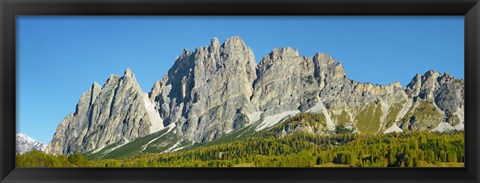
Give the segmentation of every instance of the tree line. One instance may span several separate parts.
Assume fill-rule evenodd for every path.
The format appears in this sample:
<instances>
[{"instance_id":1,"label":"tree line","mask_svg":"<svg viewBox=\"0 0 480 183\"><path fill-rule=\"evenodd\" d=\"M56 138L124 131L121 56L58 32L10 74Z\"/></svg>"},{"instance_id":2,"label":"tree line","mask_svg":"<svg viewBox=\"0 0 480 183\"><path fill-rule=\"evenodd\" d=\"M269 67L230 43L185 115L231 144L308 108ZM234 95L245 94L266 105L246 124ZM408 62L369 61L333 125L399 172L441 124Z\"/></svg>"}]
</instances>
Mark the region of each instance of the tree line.
<instances>
[{"instance_id":1,"label":"tree line","mask_svg":"<svg viewBox=\"0 0 480 183\"><path fill-rule=\"evenodd\" d=\"M259 167L313 167L328 163L333 164L346 165L354 167L422 167L425 163L432 164L449 162L456 163L464 163L464 134L460 132L449 133L410 132L372 135L344 134L320 135L302 132L296 132L291 135L282 137L276 136L265 136L259 135L227 143L197 148L185 151L160 154L147 154L115 159L88 159L83 155L78 153L67 156L63 155L54 156L37 151L17 155L16 162L18 167L231 167L239 165L245 165Z\"/></svg>"}]
</instances>

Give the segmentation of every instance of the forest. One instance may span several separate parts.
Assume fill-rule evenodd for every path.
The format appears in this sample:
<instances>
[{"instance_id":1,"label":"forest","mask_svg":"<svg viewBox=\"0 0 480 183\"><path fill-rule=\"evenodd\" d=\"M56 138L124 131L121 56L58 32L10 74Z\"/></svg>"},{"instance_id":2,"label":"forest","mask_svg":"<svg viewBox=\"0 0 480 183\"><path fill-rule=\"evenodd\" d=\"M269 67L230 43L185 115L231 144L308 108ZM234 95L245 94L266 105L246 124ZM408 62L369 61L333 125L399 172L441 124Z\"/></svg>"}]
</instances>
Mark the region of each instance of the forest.
<instances>
[{"instance_id":1,"label":"forest","mask_svg":"<svg viewBox=\"0 0 480 183\"><path fill-rule=\"evenodd\" d=\"M17 155L16 162L16 167L464 167L464 132L433 133L427 132L412 132L368 135L357 134L341 129L344 133L339 133L327 135L323 135L301 132L296 132L287 136L276 136L269 133L261 133L248 137L229 142L207 146L202 146L182 151L159 154L145 154L114 159L90 159L85 155L78 153L67 156L63 155L50 155L37 151Z\"/></svg>"}]
</instances>

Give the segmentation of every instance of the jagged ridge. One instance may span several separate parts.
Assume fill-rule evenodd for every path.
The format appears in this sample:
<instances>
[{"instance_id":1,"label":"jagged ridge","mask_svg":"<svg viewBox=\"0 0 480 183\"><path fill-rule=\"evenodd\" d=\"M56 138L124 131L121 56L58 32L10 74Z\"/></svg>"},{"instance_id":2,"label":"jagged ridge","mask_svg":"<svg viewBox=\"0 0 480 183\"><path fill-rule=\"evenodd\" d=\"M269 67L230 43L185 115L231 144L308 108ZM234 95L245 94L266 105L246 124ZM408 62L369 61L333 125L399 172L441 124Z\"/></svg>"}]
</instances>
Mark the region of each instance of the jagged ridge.
<instances>
[{"instance_id":1,"label":"jagged ridge","mask_svg":"<svg viewBox=\"0 0 480 183\"><path fill-rule=\"evenodd\" d=\"M324 121L323 129L316 129L311 133L331 133L339 124L354 129L356 133L386 133L407 130L462 130L464 122L464 82L446 74L442 75L434 71L428 71L423 75L417 74L404 89L398 82L387 85L376 85L369 83L361 83L348 79L343 67L330 56L319 52L312 57L300 56L299 51L292 48L275 49L261 60L257 66L252 50L238 37L230 37L221 46L217 38L213 38L210 45L198 48L194 51L183 50L174 65L160 81L155 82L147 98L143 98L139 87L129 69L123 77L111 76L103 88L94 85L81 98L75 113L71 114L60 124L47 152L65 154L77 151L83 152L96 151L108 145L120 145L168 126L173 129L175 134L184 141L204 143L241 129L254 125L256 130L269 129L286 117L305 112L319 113ZM95 130L100 130L100 135L95 135ZM130 83L122 87L120 83ZM135 113L128 112L134 108ZM150 129L155 126L155 130Z\"/></svg>"},{"instance_id":2,"label":"jagged ridge","mask_svg":"<svg viewBox=\"0 0 480 183\"><path fill-rule=\"evenodd\" d=\"M74 113L70 113L59 125L53 139L48 145L45 151L51 154L68 154L74 152L81 152L98 151L109 145L122 144L127 143L137 138L150 134L163 128L163 123L156 110L152 110L152 104L148 98L147 94L143 93L137 82L135 76L128 67L123 76L111 75L102 87L96 82L81 96Z\"/></svg>"},{"instance_id":3,"label":"jagged ridge","mask_svg":"<svg viewBox=\"0 0 480 183\"><path fill-rule=\"evenodd\" d=\"M33 150L44 151L47 145L43 143L32 138L25 134L16 132L16 154L21 154L29 152Z\"/></svg>"}]
</instances>

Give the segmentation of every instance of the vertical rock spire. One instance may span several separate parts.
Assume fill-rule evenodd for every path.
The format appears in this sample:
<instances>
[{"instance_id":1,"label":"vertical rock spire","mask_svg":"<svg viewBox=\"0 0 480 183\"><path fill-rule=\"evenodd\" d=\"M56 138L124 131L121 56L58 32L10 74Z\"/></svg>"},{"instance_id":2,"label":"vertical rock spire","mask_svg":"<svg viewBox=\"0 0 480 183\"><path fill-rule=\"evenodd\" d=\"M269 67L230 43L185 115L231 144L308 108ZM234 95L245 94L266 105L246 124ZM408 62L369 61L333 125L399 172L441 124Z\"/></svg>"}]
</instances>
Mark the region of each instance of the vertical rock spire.
<instances>
[{"instance_id":1,"label":"vertical rock spire","mask_svg":"<svg viewBox=\"0 0 480 183\"><path fill-rule=\"evenodd\" d=\"M77 106L76 112L68 115L60 124L51 142L46 148L46 152L52 154L69 154L75 152L83 152L98 151L109 145L130 141L149 134L154 130L158 130L163 125L154 123L162 123L155 110L153 110L147 95L143 93L135 79L134 75L131 69L127 68L124 73L123 77L111 75L102 89L98 83L95 83L81 96Z\"/></svg>"}]
</instances>

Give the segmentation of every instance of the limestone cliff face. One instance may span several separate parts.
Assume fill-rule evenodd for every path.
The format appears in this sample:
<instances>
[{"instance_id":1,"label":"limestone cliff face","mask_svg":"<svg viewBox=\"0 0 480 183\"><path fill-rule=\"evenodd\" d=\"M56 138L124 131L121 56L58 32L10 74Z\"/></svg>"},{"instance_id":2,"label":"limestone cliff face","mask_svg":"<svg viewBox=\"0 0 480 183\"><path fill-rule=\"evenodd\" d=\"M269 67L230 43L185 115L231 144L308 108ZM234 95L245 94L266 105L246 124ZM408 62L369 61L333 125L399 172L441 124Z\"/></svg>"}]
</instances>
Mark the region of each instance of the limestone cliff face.
<instances>
[{"instance_id":1,"label":"limestone cliff face","mask_svg":"<svg viewBox=\"0 0 480 183\"><path fill-rule=\"evenodd\" d=\"M259 130L273 126L283 118L301 112L317 112L326 113L325 107L323 102L325 99L322 95L322 91L328 86L333 88L325 90L332 90L341 85L348 83L343 67L329 56L318 52L314 57L299 56L299 51L291 48L283 48L279 49L274 49L268 56L264 57L257 67L257 73L258 77L254 83L254 93L250 104L257 110L251 114L260 114L264 117L263 122L256 130ZM333 131L334 125L328 116L327 119L327 128Z\"/></svg>"},{"instance_id":2,"label":"limestone cliff face","mask_svg":"<svg viewBox=\"0 0 480 183\"><path fill-rule=\"evenodd\" d=\"M55 134L52 140L48 145L45 151L51 154L69 154L73 152L88 152L94 150L100 150L106 146L124 143L145 135L149 134L153 131L160 129L163 125L160 118L155 118L155 113L149 114L151 110L147 109L149 101L147 95L143 93L130 69L127 69L123 76L111 75L102 88L99 84L95 83L81 96L74 113L69 114L59 125Z\"/></svg>"},{"instance_id":3,"label":"limestone cliff face","mask_svg":"<svg viewBox=\"0 0 480 183\"><path fill-rule=\"evenodd\" d=\"M309 100L315 99L320 88L317 77L315 77L315 73L318 69L314 63L314 59L307 57L300 57L298 51L291 48L282 48L280 49L275 49L267 56L262 59L257 68L258 79L254 83L254 93L252 99L252 104L256 109L258 111L262 112L266 115L272 115L287 111L298 110L301 106L300 102L302 99Z\"/></svg>"},{"instance_id":4,"label":"limestone cliff face","mask_svg":"<svg viewBox=\"0 0 480 183\"><path fill-rule=\"evenodd\" d=\"M324 133L331 132L339 125L354 128L357 133L380 133L399 132L405 130L435 130L438 125L447 122L451 125L463 124L463 81L447 75L440 77L439 73L430 71L423 75L417 75L405 89L398 82L387 85L375 85L371 83L361 83L348 78L342 65L326 54L318 53L312 57L300 56L299 51L292 48L283 48L275 49L261 60L254 72L255 64L250 48L247 52L238 51L232 52L227 49L233 40L239 41L240 48L247 48L239 37L227 39L222 47L215 38L210 46L198 48L195 52L184 51L166 77L155 84L150 95L152 100L156 100L160 112L165 119L165 125L176 122L180 133L188 139L198 142L209 141L229 132L254 124L257 130L264 130L276 125L289 116L304 112L321 113L325 122ZM224 55L234 55L234 58L242 58L243 62L233 62ZM238 98L232 99L232 96L242 96ZM426 107L434 112L427 112ZM461 125L454 129L462 129ZM227 77L234 75L235 79Z\"/></svg>"},{"instance_id":5,"label":"limestone cliff face","mask_svg":"<svg viewBox=\"0 0 480 183\"><path fill-rule=\"evenodd\" d=\"M244 111L248 109L249 99L253 92L252 84L256 77L255 67L256 65L252 50L238 37L230 37L221 46L215 37L209 46L197 48L194 52L184 51L164 78L155 84L150 95L155 101L159 107L160 114L165 120L165 125L172 123L176 123L179 134L185 138L200 142L208 141L232 131L240 129L249 124L249 122Z\"/></svg>"},{"instance_id":6,"label":"limestone cliff face","mask_svg":"<svg viewBox=\"0 0 480 183\"><path fill-rule=\"evenodd\" d=\"M290 48L283 48L274 50L260 62L257 68L258 77L254 84L254 94L251 103L264 118L266 125L260 125L259 129L271 127L280 121L284 117L302 112L322 113L326 124L325 131L333 131L337 125L359 126L359 132L378 132L393 124L397 118L397 114L387 116L388 111L395 107L402 107L407 100L407 96L398 82L386 86L376 85L369 83L360 83L347 78L344 68L330 56L318 53L312 57L299 56L298 50Z\"/></svg>"},{"instance_id":7,"label":"limestone cliff face","mask_svg":"<svg viewBox=\"0 0 480 183\"><path fill-rule=\"evenodd\" d=\"M448 73L442 74L432 70L427 72L423 75L417 74L407 86L405 91L411 98L415 98L415 100L424 100L434 102L438 107L444 111L449 111L454 112L459 109L463 109L464 103L464 81L456 79Z\"/></svg>"},{"instance_id":8,"label":"limestone cliff face","mask_svg":"<svg viewBox=\"0 0 480 183\"><path fill-rule=\"evenodd\" d=\"M370 83L362 83L349 79L342 65L330 56L319 52L311 57L301 56L298 50L291 48L274 49L257 64L252 51L240 37L230 37L221 45L217 38L212 39L210 45L198 48L193 51L183 50L173 66L163 78L155 83L148 95L144 94L138 85L132 72L128 68L123 77L112 75L102 87L95 83L81 96L75 112L68 115L59 125L52 141L45 151L54 154L67 154L73 152L85 152L98 151L107 146L119 145L159 130L169 125L178 138L199 143L207 142L232 132L251 126L258 131L272 128L290 116L300 113L317 113L320 125L312 127L308 126L296 129L320 134L333 133L338 126L354 129L355 133L380 133L401 132L407 130L420 130L437 131L462 130L464 122L464 81L454 78L447 73L442 75L434 71L429 71L422 75L418 73L406 87L402 87L398 82L385 85L377 85Z\"/></svg>"},{"instance_id":9,"label":"limestone cliff face","mask_svg":"<svg viewBox=\"0 0 480 183\"><path fill-rule=\"evenodd\" d=\"M401 122L401 128L406 129L413 130L411 129L420 130L427 129L433 131L439 131L464 129L464 81L456 79L447 73L442 75L435 71L431 70L422 75L418 73L407 86L405 89L406 94L411 98L413 105Z\"/></svg>"}]
</instances>

